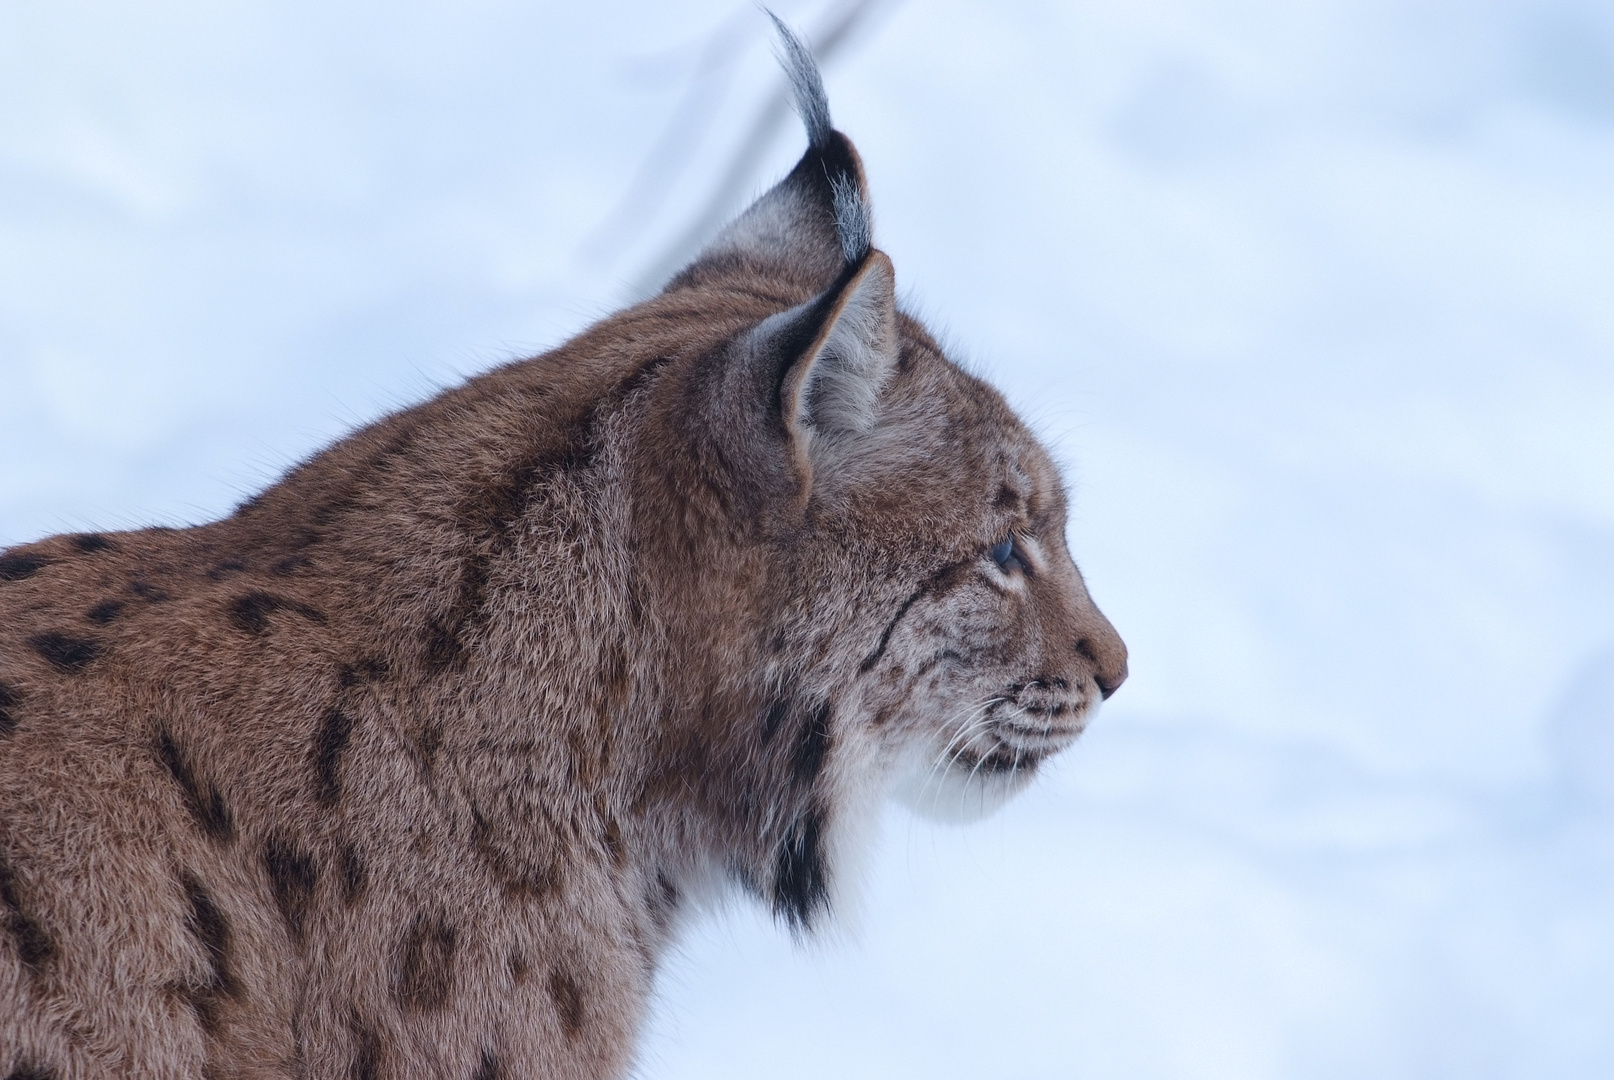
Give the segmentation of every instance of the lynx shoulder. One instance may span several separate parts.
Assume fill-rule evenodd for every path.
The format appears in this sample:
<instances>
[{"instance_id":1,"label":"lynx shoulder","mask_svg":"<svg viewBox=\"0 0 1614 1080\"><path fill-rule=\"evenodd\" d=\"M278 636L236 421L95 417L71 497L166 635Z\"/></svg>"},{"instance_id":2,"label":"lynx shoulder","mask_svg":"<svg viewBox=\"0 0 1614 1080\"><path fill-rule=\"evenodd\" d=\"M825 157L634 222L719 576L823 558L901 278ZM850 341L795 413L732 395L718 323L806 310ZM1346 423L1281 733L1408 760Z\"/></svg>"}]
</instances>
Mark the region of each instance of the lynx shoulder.
<instances>
[{"instance_id":1,"label":"lynx shoulder","mask_svg":"<svg viewBox=\"0 0 1614 1080\"><path fill-rule=\"evenodd\" d=\"M603 321L553 352L500 368L338 441L223 520L192 528L59 536L0 553L0 1077L616 1077L626 1072L657 963L690 907L726 888L748 891L798 933L830 918L846 883L846 841L893 791L937 812L985 810L1023 785L1045 759L1070 744L1126 673L1125 646L1091 601L1065 546L1065 497L1050 458L991 388L951 363L923 327L896 307L894 266L872 243L867 186L854 146L832 126L814 63L787 30L784 45L810 144L800 162L653 298Z\"/></svg>"}]
</instances>

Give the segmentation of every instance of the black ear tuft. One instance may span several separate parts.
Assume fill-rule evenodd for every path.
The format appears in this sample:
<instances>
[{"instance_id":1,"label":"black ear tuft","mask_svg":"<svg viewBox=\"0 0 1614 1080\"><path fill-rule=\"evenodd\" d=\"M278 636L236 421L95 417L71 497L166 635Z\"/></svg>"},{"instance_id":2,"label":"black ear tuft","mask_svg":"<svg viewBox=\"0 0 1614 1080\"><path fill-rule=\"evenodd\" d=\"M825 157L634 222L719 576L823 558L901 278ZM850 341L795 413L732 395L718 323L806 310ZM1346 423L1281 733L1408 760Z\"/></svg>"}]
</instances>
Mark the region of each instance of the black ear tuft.
<instances>
[{"instance_id":1,"label":"black ear tuft","mask_svg":"<svg viewBox=\"0 0 1614 1080\"><path fill-rule=\"evenodd\" d=\"M721 231L696 258L666 285L670 291L716 277L736 274L779 273L822 290L862 262L872 248L872 225L865 177L856 151L847 137L834 129L820 73L807 46L781 19L768 12L780 36L779 58L789 80L794 104L806 128L809 148L788 175Z\"/></svg>"},{"instance_id":2,"label":"black ear tuft","mask_svg":"<svg viewBox=\"0 0 1614 1080\"><path fill-rule=\"evenodd\" d=\"M827 98L819 70L809 50L796 34L773 11L764 9L779 33L781 49L779 59L791 83L794 105L806 128L810 145L816 149L823 149L833 130Z\"/></svg>"},{"instance_id":3,"label":"black ear tuft","mask_svg":"<svg viewBox=\"0 0 1614 1080\"><path fill-rule=\"evenodd\" d=\"M858 166L850 154L838 145L820 72L809 49L787 24L771 11L767 11L780 37L780 61L791 84L794 106L806 129L809 142L808 157L819 157L831 194L836 232L844 261L848 264L859 262L868 252L872 244L872 225L868 202L862 193Z\"/></svg>"}]
</instances>

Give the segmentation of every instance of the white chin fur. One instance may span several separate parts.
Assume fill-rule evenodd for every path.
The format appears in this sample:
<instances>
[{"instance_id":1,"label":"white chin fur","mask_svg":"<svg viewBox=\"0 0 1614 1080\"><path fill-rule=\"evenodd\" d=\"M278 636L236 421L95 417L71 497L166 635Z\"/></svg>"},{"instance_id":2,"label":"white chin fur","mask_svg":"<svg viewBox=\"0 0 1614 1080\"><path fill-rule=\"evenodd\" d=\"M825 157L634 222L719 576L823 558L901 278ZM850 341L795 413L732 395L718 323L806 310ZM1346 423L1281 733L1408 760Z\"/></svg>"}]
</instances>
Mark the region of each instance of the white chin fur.
<instances>
[{"instance_id":1,"label":"white chin fur","mask_svg":"<svg viewBox=\"0 0 1614 1080\"><path fill-rule=\"evenodd\" d=\"M950 767L932 767L932 761L917 756L898 772L891 796L920 816L945 823L967 823L979 820L995 812L1028 785L1035 770L1029 769L1008 773L968 769L956 764Z\"/></svg>"}]
</instances>

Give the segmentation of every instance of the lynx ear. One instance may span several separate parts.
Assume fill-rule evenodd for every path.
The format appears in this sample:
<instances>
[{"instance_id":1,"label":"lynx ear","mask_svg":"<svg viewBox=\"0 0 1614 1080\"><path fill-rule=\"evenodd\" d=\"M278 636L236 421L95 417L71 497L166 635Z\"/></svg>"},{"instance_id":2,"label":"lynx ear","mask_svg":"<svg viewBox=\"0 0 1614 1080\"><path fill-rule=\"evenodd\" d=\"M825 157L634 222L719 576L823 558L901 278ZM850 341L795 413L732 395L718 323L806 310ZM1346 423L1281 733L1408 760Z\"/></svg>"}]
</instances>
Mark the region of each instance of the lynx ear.
<instances>
[{"instance_id":1,"label":"lynx ear","mask_svg":"<svg viewBox=\"0 0 1614 1080\"><path fill-rule=\"evenodd\" d=\"M897 362L898 350L893 266L885 253L872 250L838 288L825 295L820 302L827 301L823 322L809 346L784 374L780 394L781 416L793 439L805 441L814 433L833 436L866 432L874 425L881 391Z\"/></svg>"},{"instance_id":2,"label":"lynx ear","mask_svg":"<svg viewBox=\"0 0 1614 1080\"><path fill-rule=\"evenodd\" d=\"M812 490L815 472L836 466L878 422L882 392L897 364L899 349L892 264L884 252L872 251L848 269L833 287L810 302L764 321L746 336L745 348L753 355L771 358L757 367L776 373L768 382L778 389L770 404L785 435L790 467L803 498Z\"/></svg>"},{"instance_id":3,"label":"lynx ear","mask_svg":"<svg viewBox=\"0 0 1614 1080\"><path fill-rule=\"evenodd\" d=\"M714 379L705 385L698 404L701 426L742 485L772 500L783 494L778 484L793 490L804 503L814 488L815 473L833 477L870 445L869 436L880 426L887 386L899 363L900 345L892 263L883 252L872 250L847 268L828 289L801 304L768 317L734 338L714 359Z\"/></svg>"},{"instance_id":4,"label":"lynx ear","mask_svg":"<svg viewBox=\"0 0 1614 1080\"><path fill-rule=\"evenodd\" d=\"M784 23L770 13L780 36L781 59L791 84L795 106L807 130L809 148L788 175L756 201L716 236L694 261L668 283L668 291L737 273L780 273L821 288L869 252L872 237L866 182L859 156L849 140L833 128L820 73L808 49Z\"/></svg>"},{"instance_id":5,"label":"lynx ear","mask_svg":"<svg viewBox=\"0 0 1614 1080\"><path fill-rule=\"evenodd\" d=\"M849 140L833 130L819 72L803 43L776 17L782 55L809 138L809 149L790 173L718 235L702 255L668 284L668 291L726 279L776 276L788 279L814 298L766 319L735 340L727 356L727 378L708 403L715 416L737 404L773 434L769 439L747 439L733 423L733 412L714 429L715 438L728 444L730 461L748 461L747 474L760 477L780 465L774 440L782 429L788 448L788 467L803 499L812 491L814 474L845 460L877 422L883 390L897 362L899 349L892 263L873 247L865 180L860 161Z\"/></svg>"}]
</instances>

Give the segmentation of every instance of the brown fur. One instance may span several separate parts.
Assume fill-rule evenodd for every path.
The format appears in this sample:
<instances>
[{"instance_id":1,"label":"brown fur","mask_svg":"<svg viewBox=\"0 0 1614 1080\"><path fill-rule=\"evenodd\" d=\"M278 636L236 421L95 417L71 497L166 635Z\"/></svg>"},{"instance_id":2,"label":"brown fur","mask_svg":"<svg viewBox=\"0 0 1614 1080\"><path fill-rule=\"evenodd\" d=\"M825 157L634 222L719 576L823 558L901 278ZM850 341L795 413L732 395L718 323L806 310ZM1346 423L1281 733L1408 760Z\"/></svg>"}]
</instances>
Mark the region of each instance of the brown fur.
<instances>
[{"instance_id":1,"label":"brown fur","mask_svg":"<svg viewBox=\"0 0 1614 1080\"><path fill-rule=\"evenodd\" d=\"M850 143L830 132L778 187L656 298L605 320L553 352L496 370L343 439L223 520L194 528L56 537L0 554L0 1077L616 1077L626 1071L654 971L682 912L730 881L755 893L797 930L819 923L846 885L849 836L907 768L920 803L931 780L988 800L1016 788L1125 677L1125 648L1088 598L1064 545L1065 501L1054 466L993 390L950 363L923 328L894 309L890 262L877 250L843 258L827 176L865 185Z\"/></svg>"}]
</instances>

